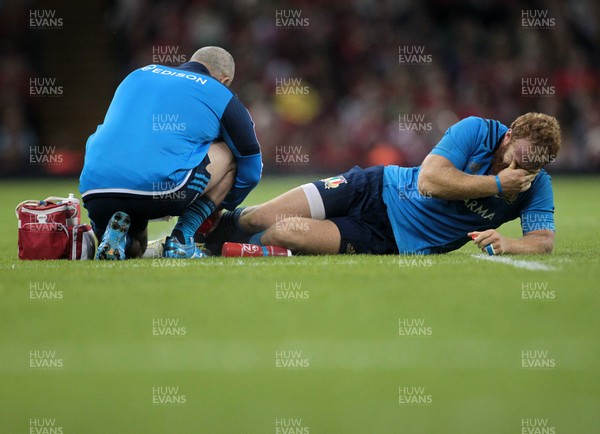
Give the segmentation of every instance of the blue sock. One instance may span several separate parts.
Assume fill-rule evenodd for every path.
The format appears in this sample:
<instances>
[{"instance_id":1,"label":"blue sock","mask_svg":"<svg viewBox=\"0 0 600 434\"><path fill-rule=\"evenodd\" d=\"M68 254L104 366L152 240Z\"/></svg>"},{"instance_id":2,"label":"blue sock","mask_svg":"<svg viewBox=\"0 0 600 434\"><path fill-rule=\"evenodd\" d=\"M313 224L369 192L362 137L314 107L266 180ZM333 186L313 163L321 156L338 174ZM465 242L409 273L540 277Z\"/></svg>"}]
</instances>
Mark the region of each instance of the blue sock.
<instances>
[{"instance_id":1,"label":"blue sock","mask_svg":"<svg viewBox=\"0 0 600 434\"><path fill-rule=\"evenodd\" d=\"M204 220L216 210L216 206L210 199L202 197L193 202L187 207L179 218L177 223L171 235L176 237L180 243L187 243L194 235Z\"/></svg>"},{"instance_id":2,"label":"blue sock","mask_svg":"<svg viewBox=\"0 0 600 434\"><path fill-rule=\"evenodd\" d=\"M243 243L247 242L251 235L243 231L239 226L239 219L245 207L241 207L231 211L226 211L222 213L221 218L217 227L208 237L209 242L216 243L223 243L228 241L239 242Z\"/></svg>"},{"instance_id":3,"label":"blue sock","mask_svg":"<svg viewBox=\"0 0 600 434\"><path fill-rule=\"evenodd\" d=\"M226 211L221 217L219 224L229 237L233 236L239 229L239 220L242 213L245 207L241 207L231 211Z\"/></svg>"},{"instance_id":4,"label":"blue sock","mask_svg":"<svg viewBox=\"0 0 600 434\"><path fill-rule=\"evenodd\" d=\"M262 246L264 246L261 241L260 242L262 236L264 235L265 231L262 231L251 236L249 240L250 245L251 244L254 244Z\"/></svg>"}]
</instances>

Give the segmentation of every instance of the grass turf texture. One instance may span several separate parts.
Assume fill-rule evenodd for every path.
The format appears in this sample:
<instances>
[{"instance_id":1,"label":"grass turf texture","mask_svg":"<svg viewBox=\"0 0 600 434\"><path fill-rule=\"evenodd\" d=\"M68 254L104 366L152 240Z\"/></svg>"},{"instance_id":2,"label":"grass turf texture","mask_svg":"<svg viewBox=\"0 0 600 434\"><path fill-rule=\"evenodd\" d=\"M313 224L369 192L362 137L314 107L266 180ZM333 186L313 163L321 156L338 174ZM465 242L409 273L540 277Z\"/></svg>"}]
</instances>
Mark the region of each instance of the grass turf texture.
<instances>
[{"instance_id":1,"label":"grass turf texture","mask_svg":"<svg viewBox=\"0 0 600 434\"><path fill-rule=\"evenodd\" d=\"M530 271L472 257L479 252L471 244L454 253L413 262L408 258L372 256L265 258L213 258L197 261L136 260L121 262L18 261L16 250L17 230L13 207L22 200L76 192L76 181L2 181L2 212L0 216L0 433L31 432L30 419L50 419L66 433L285 433L521 433L523 419L543 419L559 433L593 433L600 427L599 346L598 242L600 202L596 200L598 178L554 178L558 243L554 255L516 258L537 261L554 268L550 271ZM250 204L264 201L307 179L265 179L248 200ZM31 369L30 351L55 351L54 360L63 359L62 369ZM545 359L555 361L554 368L522 369L522 351L549 351ZM400 405L399 387L424 387L423 397L432 396L430 405ZM153 336L153 321L157 319L177 320L185 329L184 336ZM308 368L277 368L276 351L302 351L300 359L308 359ZM430 336L399 336L399 319L423 319ZM175 399L184 405L154 405L153 387L179 387ZM63 295L61 300L30 300L30 287L52 287ZM523 284L554 292L553 300L522 300ZM276 298L277 285L297 289L306 299L284 300ZM502 227L503 234L517 236L520 231L517 221ZM151 238L167 231L170 224L152 224ZM301 423L299 430L288 430L291 423Z\"/></svg>"}]
</instances>

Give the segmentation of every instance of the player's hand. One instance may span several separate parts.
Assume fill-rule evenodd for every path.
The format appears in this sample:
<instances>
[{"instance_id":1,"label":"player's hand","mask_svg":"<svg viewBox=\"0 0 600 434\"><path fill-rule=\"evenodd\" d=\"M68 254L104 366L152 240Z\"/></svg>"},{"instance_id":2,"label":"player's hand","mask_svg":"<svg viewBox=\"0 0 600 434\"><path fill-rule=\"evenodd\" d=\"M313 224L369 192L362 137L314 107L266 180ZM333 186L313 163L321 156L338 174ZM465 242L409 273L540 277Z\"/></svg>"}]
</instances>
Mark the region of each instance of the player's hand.
<instances>
[{"instance_id":1,"label":"player's hand","mask_svg":"<svg viewBox=\"0 0 600 434\"><path fill-rule=\"evenodd\" d=\"M474 243L479 248L485 253L488 253L485 248L489 245L492 245L493 249L493 254L497 255L502 254L507 252L507 243L506 238L501 235L500 233L493 229L492 229L481 232L476 231L468 233L468 236L472 238Z\"/></svg>"},{"instance_id":2,"label":"player's hand","mask_svg":"<svg viewBox=\"0 0 600 434\"><path fill-rule=\"evenodd\" d=\"M502 188L503 194L509 195L526 191L530 188L533 181L539 171L532 172L522 169L518 169L514 159L510 166L503 170L498 174Z\"/></svg>"}]
</instances>

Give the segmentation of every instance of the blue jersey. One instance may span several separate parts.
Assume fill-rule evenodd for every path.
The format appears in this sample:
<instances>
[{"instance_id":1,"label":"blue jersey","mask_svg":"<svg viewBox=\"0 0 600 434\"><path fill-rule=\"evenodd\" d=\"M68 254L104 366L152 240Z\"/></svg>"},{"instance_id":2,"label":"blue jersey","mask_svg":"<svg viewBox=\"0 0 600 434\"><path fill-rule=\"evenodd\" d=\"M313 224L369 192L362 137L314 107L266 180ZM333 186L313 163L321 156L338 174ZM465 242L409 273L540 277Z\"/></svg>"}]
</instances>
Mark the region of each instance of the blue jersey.
<instances>
[{"instance_id":1,"label":"blue jersey","mask_svg":"<svg viewBox=\"0 0 600 434\"><path fill-rule=\"evenodd\" d=\"M554 202L550 176L543 169L535 178L530 189L521 193L511 202L500 195L485 198L462 200L446 200L423 196L418 191L417 186L420 167L410 168L388 166L384 168L383 195L399 252L420 254L445 253L459 248L469 241L468 232L494 229L507 222L520 217L523 234L542 229L554 230ZM445 157L459 170L472 175L490 175L493 156L508 128L497 121L473 117L469 117L450 127L431 153Z\"/></svg>"},{"instance_id":2,"label":"blue jersey","mask_svg":"<svg viewBox=\"0 0 600 434\"><path fill-rule=\"evenodd\" d=\"M262 166L260 147L254 131L254 124L246 108L228 88L210 76L205 66L196 62L189 62L177 67L150 65L136 70L127 76L117 89L103 123L87 140L84 166L80 179L80 191L83 197L124 193L145 196L169 193L177 190L187 181L193 169L200 164L205 157L212 142L218 139L224 140L236 159L237 173L234 185L223 203L224 208L232 209L238 205L257 184L261 176Z\"/></svg>"}]
</instances>

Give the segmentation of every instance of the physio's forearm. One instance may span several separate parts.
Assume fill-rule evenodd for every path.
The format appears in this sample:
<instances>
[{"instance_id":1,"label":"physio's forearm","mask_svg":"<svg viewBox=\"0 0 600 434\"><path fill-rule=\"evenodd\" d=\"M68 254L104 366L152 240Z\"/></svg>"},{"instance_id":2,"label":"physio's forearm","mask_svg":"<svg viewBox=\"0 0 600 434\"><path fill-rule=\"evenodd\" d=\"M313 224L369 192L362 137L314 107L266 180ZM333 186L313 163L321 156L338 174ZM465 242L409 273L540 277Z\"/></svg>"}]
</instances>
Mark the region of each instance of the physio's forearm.
<instances>
[{"instance_id":1,"label":"physio's forearm","mask_svg":"<svg viewBox=\"0 0 600 434\"><path fill-rule=\"evenodd\" d=\"M419 176L419 192L424 196L450 200L457 200L472 199L492 196L498 193L498 187L494 176L488 176L470 175L453 168L444 168L440 170L421 172Z\"/></svg>"}]
</instances>

